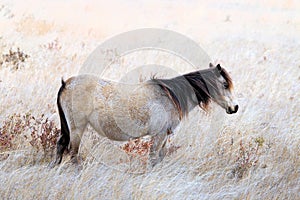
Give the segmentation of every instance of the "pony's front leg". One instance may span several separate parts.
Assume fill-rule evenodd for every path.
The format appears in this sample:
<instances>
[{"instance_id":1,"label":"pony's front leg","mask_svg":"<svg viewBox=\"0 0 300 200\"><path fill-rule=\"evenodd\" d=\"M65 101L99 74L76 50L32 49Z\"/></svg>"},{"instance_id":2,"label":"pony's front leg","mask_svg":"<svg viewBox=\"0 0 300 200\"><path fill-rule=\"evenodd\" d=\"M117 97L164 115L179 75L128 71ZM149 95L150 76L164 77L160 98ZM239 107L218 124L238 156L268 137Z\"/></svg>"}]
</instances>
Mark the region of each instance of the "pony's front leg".
<instances>
[{"instance_id":1,"label":"pony's front leg","mask_svg":"<svg viewBox=\"0 0 300 200\"><path fill-rule=\"evenodd\" d=\"M163 132L165 133L160 133L154 136L152 136L152 139L153 143L151 147L150 148L150 154L149 152L151 166L153 167L158 163L163 160L164 157L166 153L166 146L167 136L167 132Z\"/></svg>"}]
</instances>

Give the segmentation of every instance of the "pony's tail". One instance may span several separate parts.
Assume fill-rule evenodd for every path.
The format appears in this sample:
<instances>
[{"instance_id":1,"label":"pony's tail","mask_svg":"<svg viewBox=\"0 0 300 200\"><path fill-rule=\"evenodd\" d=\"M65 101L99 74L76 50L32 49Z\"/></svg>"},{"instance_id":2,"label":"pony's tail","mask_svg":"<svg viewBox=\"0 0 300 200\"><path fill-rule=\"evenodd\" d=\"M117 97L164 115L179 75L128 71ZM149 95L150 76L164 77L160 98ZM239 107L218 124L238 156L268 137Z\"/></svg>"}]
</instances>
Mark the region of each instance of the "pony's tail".
<instances>
[{"instance_id":1,"label":"pony's tail","mask_svg":"<svg viewBox=\"0 0 300 200\"><path fill-rule=\"evenodd\" d=\"M62 93L65 89L66 84L62 78L62 85L59 90L57 98L57 105L59 113L60 118L61 130L61 135L57 143L57 151L55 164L60 164L61 162L64 151L66 150L69 144L70 140L70 132L64 112L61 105L61 95Z\"/></svg>"}]
</instances>

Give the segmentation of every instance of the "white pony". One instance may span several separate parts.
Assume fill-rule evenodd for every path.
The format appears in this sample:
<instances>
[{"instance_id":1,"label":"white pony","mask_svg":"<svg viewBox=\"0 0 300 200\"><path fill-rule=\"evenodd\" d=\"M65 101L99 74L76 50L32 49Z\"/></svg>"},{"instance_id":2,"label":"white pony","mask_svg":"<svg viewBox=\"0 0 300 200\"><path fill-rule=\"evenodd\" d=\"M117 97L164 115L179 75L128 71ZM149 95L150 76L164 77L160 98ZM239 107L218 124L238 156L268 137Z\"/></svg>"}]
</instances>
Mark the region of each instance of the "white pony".
<instances>
[{"instance_id":1,"label":"white pony","mask_svg":"<svg viewBox=\"0 0 300 200\"><path fill-rule=\"evenodd\" d=\"M81 75L69 78L65 83L62 79L62 85L58 92L57 103L61 125L61 136L57 143L57 150L55 164L60 164L65 150L69 147L72 160L76 162L79 147L82 135L87 125L90 124L99 134L112 140L123 141L141 137L148 135L152 137L153 144L150 149L150 163L153 166L162 160L166 153L166 147L167 135L173 131L178 125L183 117L187 116L190 111L198 105L205 110L212 99L230 114L238 112L238 106L235 102L232 95L233 86L229 74L219 64L215 67L210 64L210 68L189 73L170 79L158 79L154 78L144 83L136 85L127 85L104 80L92 75Z\"/></svg>"}]
</instances>

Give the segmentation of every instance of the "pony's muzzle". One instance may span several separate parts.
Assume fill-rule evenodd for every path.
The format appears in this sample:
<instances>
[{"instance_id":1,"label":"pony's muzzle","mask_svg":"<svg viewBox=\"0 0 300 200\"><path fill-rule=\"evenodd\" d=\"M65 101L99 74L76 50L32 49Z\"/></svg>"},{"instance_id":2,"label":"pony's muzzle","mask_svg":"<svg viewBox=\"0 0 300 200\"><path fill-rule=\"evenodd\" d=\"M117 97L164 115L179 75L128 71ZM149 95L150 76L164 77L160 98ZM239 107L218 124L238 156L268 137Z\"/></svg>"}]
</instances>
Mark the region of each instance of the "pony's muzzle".
<instances>
[{"instance_id":1,"label":"pony's muzzle","mask_svg":"<svg viewBox=\"0 0 300 200\"><path fill-rule=\"evenodd\" d=\"M229 107L228 108L226 111L228 114L232 114L237 112L239 107L240 106L236 105L232 107L231 106Z\"/></svg>"}]
</instances>

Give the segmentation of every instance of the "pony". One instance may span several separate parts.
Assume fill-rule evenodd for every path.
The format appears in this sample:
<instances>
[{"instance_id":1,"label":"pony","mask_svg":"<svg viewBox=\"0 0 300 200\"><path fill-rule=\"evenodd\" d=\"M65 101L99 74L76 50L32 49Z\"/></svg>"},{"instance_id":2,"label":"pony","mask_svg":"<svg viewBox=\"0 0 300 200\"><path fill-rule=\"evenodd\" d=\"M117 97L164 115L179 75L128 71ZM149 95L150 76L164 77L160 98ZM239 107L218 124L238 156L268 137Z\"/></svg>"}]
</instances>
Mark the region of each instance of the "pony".
<instances>
[{"instance_id":1,"label":"pony","mask_svg":"<svg viewBox=\"0 0 300 200\"><path fill-rule=\"evenodd\" d=\"M164 159L166 152L166 148L167 136L173 132L183 118L187 117L189 112L197 106L206 111L211 101L215 102L224 109L229 115L237 112L239 107L232 94L233 90L233 85L232 80L227 71L219 64L214 67L211 63L209 68L192 72L169 79L159 79L154 77L147 81L136 85L123 84L101 79L93 75L85 74L72 77L65 81L62 78L62 84L58 92L57 99L57 105L60 118L61 130L61 134L57 144L56 153L56 157L52 164L57 165L61 163L63 154L66 149L70 150L72 161L77 162L78 160L77 156L82 136L88 124L99 134L112 140L119 141L125 141L138 138L149 135L154 144L150 147L149 158L152 167Z\"/></svg>"}]
</instances>

